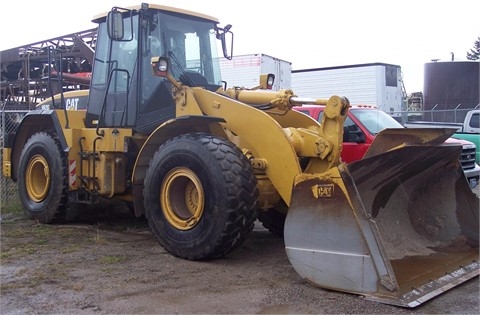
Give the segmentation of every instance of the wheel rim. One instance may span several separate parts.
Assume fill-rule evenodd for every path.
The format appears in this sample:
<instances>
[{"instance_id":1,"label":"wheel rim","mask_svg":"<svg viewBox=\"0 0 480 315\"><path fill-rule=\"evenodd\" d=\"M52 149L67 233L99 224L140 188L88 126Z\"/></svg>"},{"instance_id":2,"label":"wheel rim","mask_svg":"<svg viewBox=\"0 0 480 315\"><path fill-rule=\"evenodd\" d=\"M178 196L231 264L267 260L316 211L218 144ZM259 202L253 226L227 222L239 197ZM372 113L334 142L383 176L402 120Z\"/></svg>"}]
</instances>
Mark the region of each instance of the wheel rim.
<instances>
[{"instance_id":1,"label":"wheel rim","mask_svg":"<svg viewBox=\"0 0 480 315\"><path fill-rule=\"evenodd\" d=\"M48 163L44 157L40 155L34 155L30 160L27 167L25 175L26 189L28 195L31 200L35 202L40 202L45 199L48 193L50 182L50 175Z\"/></svg>"},{"instance_id":2,"label":"wheel rim","mask_svg":"<svg viewBox=\"0 0 480 315\"><path fill-rule=\"evenodd\" d=\"M192 228L199 222L204 210L204 192L200 180L192 170L184 167L179 167L171 170L165 177L161 185L160 198L161 207L165 217L172 226L180 230L188 230Z\"/></svg>"}]
</instances>

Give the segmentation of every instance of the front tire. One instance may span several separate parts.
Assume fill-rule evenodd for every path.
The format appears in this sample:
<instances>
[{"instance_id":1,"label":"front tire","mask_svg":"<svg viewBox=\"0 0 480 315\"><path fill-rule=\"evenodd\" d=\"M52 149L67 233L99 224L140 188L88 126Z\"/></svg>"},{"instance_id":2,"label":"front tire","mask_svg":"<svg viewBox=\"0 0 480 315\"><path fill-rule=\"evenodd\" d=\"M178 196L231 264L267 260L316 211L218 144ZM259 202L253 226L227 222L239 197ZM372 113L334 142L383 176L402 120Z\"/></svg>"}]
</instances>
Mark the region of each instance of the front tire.
<instances>
[{"instance_id":1,"label":"front tire","mask_svg":"<svg viewBox=\"0 0 480 315\"><path fill-rule=\"evenodd\" d=\"M35 134L27 141L21 154L19 162L18 189L20 200L25 213L29 218L37 220L42 223L61 222L65 220L68 196L67 158L65 153L61 149L59 142L55 135L44 132L40 132Z\"/></svg>"},{"instance_id":2,"label":"front tire","mask_svg":"<svg viewBox=\"0 0 480 315\"><path fill-rule=\"evenodd\" d=\"M206 134L190 134L176 137L168 141L159 148L152 159L146 173L144 193L145 215L153 233L161 245L169 252L176 256L191 260L215 259L225 255L241 244L252 230L256 216L258 192L256 186L256 181L249 162L239 149L228 141Z\"/></svg>"}]
</instances>

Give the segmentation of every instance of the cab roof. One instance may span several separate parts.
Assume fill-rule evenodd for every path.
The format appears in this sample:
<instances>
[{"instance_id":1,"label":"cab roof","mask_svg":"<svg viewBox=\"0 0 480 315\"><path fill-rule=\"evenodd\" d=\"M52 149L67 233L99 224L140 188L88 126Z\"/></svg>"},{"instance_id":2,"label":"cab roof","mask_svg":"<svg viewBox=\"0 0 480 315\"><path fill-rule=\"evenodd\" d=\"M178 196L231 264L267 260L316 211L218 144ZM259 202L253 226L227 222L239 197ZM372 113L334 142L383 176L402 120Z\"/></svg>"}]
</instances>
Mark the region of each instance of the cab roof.
<instances>
[{"instance_id":1,"label":"cab roof","mask_svg":"<svg viewBox=\"0 0 480 315\"><path fill-rule=\"evenodd\" d=\"M154 4L148 4L148 8L156 10L173 12L188 15L193 16L212 21L213 22L219 23L219 20L217 18L204 14L197 12L184 9L167 6ZM94 16L91 22L98 23L105 19L109 11ZM129 6L124 9L130 10L140 10L142 5L135 5L133 6Z\"/></svg>"}]
</instances>

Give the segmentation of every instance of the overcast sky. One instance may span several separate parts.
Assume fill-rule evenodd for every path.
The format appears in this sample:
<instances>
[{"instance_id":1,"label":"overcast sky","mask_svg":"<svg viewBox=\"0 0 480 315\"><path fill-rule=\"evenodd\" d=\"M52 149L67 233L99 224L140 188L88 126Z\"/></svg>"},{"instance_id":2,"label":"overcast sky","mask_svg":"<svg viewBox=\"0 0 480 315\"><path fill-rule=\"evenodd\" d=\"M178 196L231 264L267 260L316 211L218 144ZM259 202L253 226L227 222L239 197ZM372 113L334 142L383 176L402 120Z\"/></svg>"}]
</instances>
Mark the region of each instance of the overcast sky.
<instances>
[{"instance_id":1,"label":"overcast sky","mask_svg":"<svg viewBox=\"0 0 480 315\"><path fill-rule=\"evenodd\" d=\"M221 25L232 24L235 36L234 55L261 53L291 62L293 70L377 62L400 65L407 93L423 91L423 76L424 64L434 59L449 61L453 55L455 60L466 60L466 54L480 35L480 0L439 1L421 0L378 1L368 0L298 0L290 2L267 0L242 0L238 1L220 0L157 0L155 3L201 12L218 18ZM79 1L26 0L22 1L3 1L1 5L0 26L0 50L11 48L96 27L90 20L97 14L107 11L113 6L127 6L140 4L142 0L83 0Z\"/></svg>"}]
</instances>

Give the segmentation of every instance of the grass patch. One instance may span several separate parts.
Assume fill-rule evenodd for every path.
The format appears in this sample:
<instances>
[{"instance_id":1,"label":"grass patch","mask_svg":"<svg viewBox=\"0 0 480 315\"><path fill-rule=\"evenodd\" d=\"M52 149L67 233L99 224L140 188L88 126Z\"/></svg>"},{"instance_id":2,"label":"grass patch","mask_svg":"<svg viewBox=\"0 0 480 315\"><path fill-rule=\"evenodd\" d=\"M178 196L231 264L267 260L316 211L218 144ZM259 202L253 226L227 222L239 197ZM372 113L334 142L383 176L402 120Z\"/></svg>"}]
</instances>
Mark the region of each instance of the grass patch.
<instances>
[{"instance_id":1,"label":"grass patch","mask_svg":"<svg viewBox=\"0 0 480 315\"><path fill-rule=\"evenodd\" d=\"M16 290L22 288L35 288L41 285L46 284L54 284L61 283L65 282L68 278L68 273L65 269L65 267L57 264L53 264L52 266L44 266L41 270L40 268L30 269L25 268L17 274L20 279L7 283L2 283L0 290L4 292L11 290Z\"/></svg>"},{"instance_id":2,"label":"grass patch","mask_svg":"<svg viewBox=\"0 0 480 315\"><path fill-rule=\"evenodd\" d=\"M127 258L126 256L122 256L114 255L112 256L105 256L101 258L100 257L99 263L105 265L116 264L127 260Z\"/></svg>"},{"instance_id":3,"label":"grass patch","mask_svg":"<svg viewBox=\"0 0 480 315\"><path fill-rule=\"evenodd\" d=\"M3 262L12 260L18 258L27 256L35 254L38 252L43 250L41 246L35 244L29 243L31 244L24 244L20 247L15 247L6 249L2 245L2 250L0 254L0 258Z\"/></svg>"},{"instance_id":4,"label":"grass patch","mask_svg":"<svg viewBox=\"0 0 480 315\"><path fill-rule=\"evenodd\" d=\"M2 295L9 291L17 290L25 287L26 286L22 283L18 282L12 282L8 283L2 283L2 285L0 287L0 294Z\"/></svg>"},{"instance_id":5,"label":"grass patch","mask_svg":"<svg viewBox=\"0 0 480 315\"><path fill-rule=\"evenodd\" d=\"M1 209L1 213L3 218L3 215L7 215L23 216L24 212L21 204L18 200L6 202L5 200L2 200Z\"/></svg>"},{"instance_id":6,"label":"grass patch","mask_svg":"<svg viewBox=\"0 0 480 315\"><path fill-rule=\"evenodd\" d=\"M25 225L18 225L18 223L15 227L11 224L8 224L9 221L2 221L2 225L7 225L2 230L2 237L13 238L17 238L30 237L34 236L38 240L39 238L43 239L54 234L58 232L58 228L54 226L39 224L33 221L29 224Z\"/></svg>"},{"instance_id":7,"label":"grass patch","mask_svg":"<svg viewBox=\"0 0 480 315\"><path fill-rule=\"evenodd\" d=\"M61 250L61 252L65 254L66 253L71 253L79 251L81 248L81 246L77 244L71 244L73 245L69 245Z\"/></svg>"},{"instance_id":8,"label":"grass patch","mask_svg":"<svg viewBox=\"0 0 480 315\"><path fill-rule=\"evenodd\" d=\"M35 245L46 245L48 244L48 240L46 239L36 239L32 241L32 244Z\"/></svg>"},{"instance_id":9,"label":"grass patch","mask_svg":"<svg viewBox=\"0 0 480 315\"><path fill-rule=\"evenodd\" d=\"M6 250L2 249L0 253L0 261L5 262L5 260L9 260L8 259L16 254L16 251L14 250Z\"/></svg>"}]
</instances>

